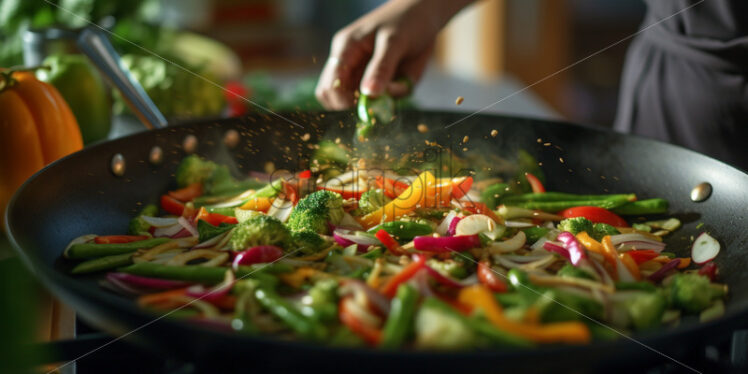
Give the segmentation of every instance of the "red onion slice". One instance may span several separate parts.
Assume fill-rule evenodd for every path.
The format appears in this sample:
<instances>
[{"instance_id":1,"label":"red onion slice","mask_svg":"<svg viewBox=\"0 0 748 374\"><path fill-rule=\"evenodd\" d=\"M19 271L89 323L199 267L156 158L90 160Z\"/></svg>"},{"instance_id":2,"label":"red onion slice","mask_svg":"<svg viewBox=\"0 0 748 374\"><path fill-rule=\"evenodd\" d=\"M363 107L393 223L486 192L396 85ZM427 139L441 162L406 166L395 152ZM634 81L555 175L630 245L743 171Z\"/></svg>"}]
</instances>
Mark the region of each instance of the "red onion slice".
<instances>
[{"instance_id":1,"label":"red onion slice","mask_svg":"<svg viewBox=\"0 0 748 374\"><path fill-rule=\"evenodd\" d=\"M235 277L233 272L227 269L224 279L221 283L210 289L206 289L203 285L196 285L192 286L187 289L186 295L194 298L214 303L218 301L223 297L228 294L233 287L235 282Z\"/></svg>"},{"instance_id":2,"label":"red onion slice","mask_svg":"<svg viewBox=\"0 0 748 374\"><path fill-rule=\"evenodd\" d=\"M179 224L187 230L188 230L191 235L192 236L199 237L199 233L193 224L188 221L185 217L179 217L178 220Z\"/></svg>"},{"instance_id":3,"label":"red onion slice","mask_svg":"<svg viewBox=\"0 0 748 374\"><path fill-rule=\"evenodd\" d=\"M680 263L680 259L673 259L665 264L659 269L650 275L648 279L656 283L660 282L667 274L671 270L676 268Z\"/></svg>"},{"instance_id":4,"label":"red onion slice","mask_svg":"<svg viewBox=\"0 0 748 374\"><path fill-rule=\"evenodd\" d=\"M163 290L184 287L191 285L192 283L187 282L145 277L135 275L126 273L114 272L106 274L106 279L111 282L120 282L132 287L145 289L158 290Z\"/></svg>"},{"instance_id":5,"label":"red onion slice","mask_svg":"<svg viewBox=\"0 0 748 374\"><path fill-rule=\"evenodd\" d=\"M455 216L451 221L447 230L446 235L447 237L455 236L457 226L461 219L460 217Z\"/></svg>"}]
</instances>

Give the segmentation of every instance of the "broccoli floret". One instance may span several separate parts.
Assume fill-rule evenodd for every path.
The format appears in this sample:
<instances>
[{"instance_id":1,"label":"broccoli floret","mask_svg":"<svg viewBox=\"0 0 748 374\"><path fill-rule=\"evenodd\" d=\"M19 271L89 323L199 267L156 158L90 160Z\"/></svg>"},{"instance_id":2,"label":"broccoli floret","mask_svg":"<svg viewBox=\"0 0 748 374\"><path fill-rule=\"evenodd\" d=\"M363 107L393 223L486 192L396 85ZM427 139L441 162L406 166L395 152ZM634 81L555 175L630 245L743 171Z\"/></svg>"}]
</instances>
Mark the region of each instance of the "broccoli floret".
<instances>
[{"instance_id":1,"label":"broccoli floret","mask_svg":"<svg viewBox=\"0 0 748 374\"><path fill-rule=\"evenodd\" d=\"M280 221L273 217L262 215L251 218L244 222L237 225L235 228L230 241L231 246L234 251L240 251L254 246L263 245L274 245L285 249L290 247L291 239L291 235L289 231Z\"/></svg>"},{"instance_id":2,"label":"broccoli floret","mask_svg":"<svg viewBox=\"0 0 748 374\"><path fill-rule=\"evenodd\" d=\"M149 230L151 225L146 222L140 217L145 216L156 216L158 213L158 206L151 204L144 207L138 216L132 219L129 224L129 233L132 235L150 235Z\"/></svg>"},{"instance_id":3,"label":"broccoli floret","mask_svg":"<svg viewBox=\"0 0 748 374\"><path fill-rule=\"evenodd\" d=\"M374 189L366 191L362 194L360 200L359 198L358 207L362 214L367 214L376 210L382 207L391 201L384 193L383 189Z\"/></svg>"},{"instance_id":4,"label":"broccoli floret","mask_svg":"<svg viewBox=\"0 0 748 374\"><path fill-rule=\"evenodd\" d=\"M441 302L433 298L429 298L424 301L415 318L415 324L416 346L424 348L446 349L451 348L461 348L470 346L475 340L475 335L466 322L455 313L449 312L448 306L444 306Z\"/></svg>"},{"instance_id":5,"label":"broccoli floret","mask_svg":"<svg viewBox=\"0 0 748 374\"><path fill-rule=\"evenodd\" d=\"M724 294L724 289L719 285L711 283L707 277L692 273L681 273L674 276L668 287L669 289L671 302L674 306L690 313L697 313L709 307L714 299L721 298Z\"/></svg>"},{"instance_id":6,"label":"broccoli floret","mask_svg":"<svg viewBox=\"0 0 748 374\"><path fill-rule=\"evenodd\" d=\"M621 233L614 227L608 224L602 223L595 223L593 226L593 231L594 232L590 233L592 237L599 241L604 237L610 235L617 235Z\"/></svg>"},{"instance_id":7,"label":"broccoli floret","mask_svg":"<svg viewBox=\"0 0 748 374\"><path fill-rule=\"evenodd\" d=\"M597 240L602 240L603 237L607 235L616 235L621 233L612 226L604 223L596 223L594 224L586 218L582 217L575 217L566 219L559 222L557 228L562 231L567 231L575 235L581 232L587 232L592 237Z\"/></svg>"},{"instance_id":8,"label":"broccoli floret","mask_svg":"<svg viewBox=\"0 0 748 374\"><path fill-rule=\"evenodd\" d=\"M591 222L587 219L583 217L573 217L575 218L570 218L560 221L557 227L560 231L566 231L571 233L575 235L581 232L586 232L589 234L593 234L593 226Z\"/></svg>"},{"instance_id":9,"label":"broccoli floret","mask_svg":"<svg viewBox=\"0 0 748 374\"><path fill-rule=\"evenodd\" d=\"M341 195L335 192L325 190L321 190L310 194L299 201L292 211L287 224L290 229L294 231L311 231L326 235L329 231L328 223L337 224L340 222L344 214Z\"/></svg>"},{"instance_id":10,"label":"broccoli floret","mask_svg":"<svg viewBox=\"0 0 748 374\"><path fill-rule=\"evenodd\" d=\"M309 231L291 231L292 246L299 252L305 254L310 254L315 253L327 247L329 243L319 235L317 233Z\"/></svg>"},{"instance_id":11,"label":"broccoli floret","mask_svg":"<svg viewBox=\"0 0 748 374\"><path fill-rule=\"evenodd\" d=\"M215 195L253 188L256 188L264 184L250 179L243 181L238 181L234 178L226 165L220 165L214 162L203 159L196 155L190 155L183 159L177 169L176 176L177 183L180 188L195 183L202 183L204 191L206 195Z\"/></svg>"},{"instance_id":12,"label":"broccoli floret","mask_svg":"<svg viewBox=\"0 0 748 374\"><path fill-rule=\"evenodd\" d=\"M622 305L626 310L632 324L635 329L640 330L649 329L660 325L662 317L667 305L666 298L659 292L636 292L623 301Z\"/></svg>"}]
</instances>

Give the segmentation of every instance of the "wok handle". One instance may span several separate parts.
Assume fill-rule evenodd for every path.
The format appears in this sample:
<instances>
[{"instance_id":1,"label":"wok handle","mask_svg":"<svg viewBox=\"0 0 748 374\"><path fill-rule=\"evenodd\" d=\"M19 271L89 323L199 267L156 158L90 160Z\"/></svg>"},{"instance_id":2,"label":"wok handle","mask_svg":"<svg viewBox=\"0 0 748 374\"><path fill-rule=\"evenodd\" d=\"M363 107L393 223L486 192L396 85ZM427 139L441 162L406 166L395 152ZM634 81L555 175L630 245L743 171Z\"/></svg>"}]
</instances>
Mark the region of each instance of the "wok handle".
<instances>
[{"instance_id":1,"label":"wok handle","mask_svg":"<svg viewBox=\"0 0 748 374\"><path fill-rule=\"evenodd\" d=\"M128 105L146 127L150 129L167 127L168 123L166 119L153 102L139 83L122 64L119 56L107 38L99 32L89 29L84 29L80 34L77 41L78 48L84 53L108 81L119 90Z\"/></svg>"}]
</instances>

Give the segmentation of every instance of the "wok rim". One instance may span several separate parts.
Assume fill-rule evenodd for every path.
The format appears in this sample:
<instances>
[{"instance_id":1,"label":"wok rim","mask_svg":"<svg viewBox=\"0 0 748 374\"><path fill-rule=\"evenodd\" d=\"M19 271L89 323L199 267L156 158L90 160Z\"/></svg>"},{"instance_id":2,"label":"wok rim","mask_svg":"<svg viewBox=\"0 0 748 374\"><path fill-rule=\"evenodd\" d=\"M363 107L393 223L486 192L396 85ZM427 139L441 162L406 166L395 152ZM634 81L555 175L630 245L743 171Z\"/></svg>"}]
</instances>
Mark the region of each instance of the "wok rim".
<instances>
[{"instance_id":1,"label":"wok rim","mask_svg":"<svg viewBox=\"0 0 748 374\"><path fill-rule=\"evenodd\" d=\"M661 349L650 348L680 337L699 335L711 336L748 325L748 306L727 311L721 318L705 322L692 323L640 333L625 334L611 341L597 340L585 345L541 345L530 348L501 348L458 350L384 350L371 348L347 347L320 345L300 340L293 341L277 339L270 335L252 336L225 332L191 323L162 318L162 323L170 329L177 328L210 335L214 338L239 342L273 345L308 352L320 351L329 354L351 354L368 359L394 356L399 359L415 358L466 359L480 359L523 356L548 355L553 356L597 350L619 350L624 347L637 345L663 356ZM125 309L128 313L137 317L143 324L132 331L140 329L157 317L137 307L131 299L110 293L102 289L89 287L46 264L34 250L26 250L18 243L10 212L15 210L22 193L29 184L52 169L62 168L68 159L84 157L98 149L139 137L152 137L156 134L167 134L172 131L181 131L198 126L210 124L223 127L249 116L179 122L162 129L141 131L118 138L97 143L59 159L47 165L27 179L13 194L4 213L6 235L11 246L29 271L52 293L65 300L72 298L94 300L98 303L105 303L109 309ZM620 133L608 128L598 126L522 116L478 113L477 117L511 120L527 120L584 129L625 138L634 138L642 141L683 151L729 168L740 174L748 173L734 166L684 147L637 135ZM416 110L414 112L437 116L463 115L458 112L427 110ZM309 115L328 114L337 114L342 112L321 111L308 113ZM112 334L114 340L122 337L105 330L106 334ZM91 317L82 312L84 319ZM253 114L261 117L265 114Z\"/></svg>"}]
</instances>

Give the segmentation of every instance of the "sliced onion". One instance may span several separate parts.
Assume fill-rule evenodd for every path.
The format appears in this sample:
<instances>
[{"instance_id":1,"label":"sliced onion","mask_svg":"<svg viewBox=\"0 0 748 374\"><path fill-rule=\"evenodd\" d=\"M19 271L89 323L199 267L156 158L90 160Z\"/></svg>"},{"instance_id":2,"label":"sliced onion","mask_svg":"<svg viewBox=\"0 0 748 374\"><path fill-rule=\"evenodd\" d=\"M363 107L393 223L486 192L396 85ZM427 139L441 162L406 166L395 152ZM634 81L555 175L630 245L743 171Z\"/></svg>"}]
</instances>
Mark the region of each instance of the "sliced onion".
<instances>
[{"instance_id":1,"label":"sliced onion","mask_svg":"<svg viewBox=\"0 0 748 374\"><path fill-rule=\"evenodd\" d=\"M375 245L381 245L380 241L376 238L362 235L355 235L356 231L352 231L340 229L336 229L333 233L333 237L336 242L342 246L345 247L355 244L357 244L359 250L364 250L370 246Z\"/></svg>"},{"instance_id":2,"label":"sliced onion","mask_svg":"<svg viewBox=\"0 0 748 374\"><path fill-rule=\"evenodd\" d=\"M451 221L448 227L446 234L446 236L455 236L456 234L456 230L457 226L462 219L463 218L455 216Z\"/></svg>"},{"instance_id":3,"label":"sliced onion","mask_svg":"<svg viewBox=\"0 0 748 374\"><path fill-rule=\"evenodd\" d=\"M275 199L268 210L267 215L276 218L282 222L286 222L290 216L291 212L293 208L293 204L291 201L283 199Z\"/></svg>"},{"instance_id":4,"label":"sliced onion","mask_svg":"<svg viewBox=\"0 0 748 374\"><path fill-rule=\"evenodd\" d=\"M179 217L178 220L179 224L187 230L188 230L191 235L192 236L199 237L199 233L193 224L188 221L185 217Z\"/></svg>"},{"instance_id":5,"label":"sliced onion","mask_svg":"<svg viewBox=\"0 0 748 374\"><path fill-rule=\"evenodd\" d=\"M648 277L648 279L656 283L661 281L667 274L671 270L675 269L680 263L680 259L676 258L666 263L659 269Z\"/></svg>"},{"instance_id":6,"label":"sliced onion","mask_svg":"<svg viewBox=\"0 0 748 374\"><path fill-rule=\"evenodd\" d=\"M235 277L233 271L227 270L224 277L224 280L219 284L210 289L206 289L203 285L196 285L192 286L187 289L186 295L200 300L204 300L213 303L219 301L223 296L227 295L234 285L235 281Z\"/></svg>"},{"instance_id":7,"label":"sliced onion","mask_svg":"<svg viewBox=\"0 0 748 374\"><path fill-rule=\"evenodd\" d=\"M440 252L463 251L478 247L482 245L479 235L474 235L455 236L447 237L418 236L413 239L413 243L416 250L431 252Z\"/></svg>"},{"instance_id":8,"label":"sliced onion","mask_svg":"<svg viewBox=\"0 0 748 374\"><path fill-rule=\"evenodd\" d=\"M119 294L127 296L141 295L147 293L147 291L131 286L124 282L118 279L114 279L108 280L109 279L100 281L100 285L104 288Z\"/></svg>"},{"instance_id":9,"label":"sliced onion","mask_svg":"<svg viewBox=\"0 0 748 374\"><path fill-rule=\"evenodd\" d=\"M341 288L340 291L341 296L354 295L354 299L359 299L363 296L372 308L384 314L388 314L390 309L390 301L382 294L370 287L365 283L361 281L353 279L345 279Z\"/></svg>"},{"instance_id":10,"label":"sliced onion","mask_svg":"<svg viewBox=\"0 0 748 374\"><path fill-rule=\"evenodd\" d=\"M340 228L356 230L363 230L363 228L348 212L344 213L342 218L340 222L336 226L336 228Z\"/></svg>"},{"instance_id":11,"label":"sliced onion","mask_svg":"<svg viewBox=\"0 0 748 374\"><path fill-rule=\"evenodd\" d=\"M543 245L543 248L550 252L553 252L558 254L570 261L571 261L570 255L567 249L562 246L562 243L550 241L546 241Z\"/></svg>"},{"instance_id":12,"label":"sliced onion","mask_svg":"<svg viewBox=\"0 0 748 374\"><path fill-rule=\"evenodd\" d=\"M162 218L164 217L140 216L148 224L157 228L166 227L174 225L178 223L178 218L172 217Z\"/></svg>"},{"instance_id":13,"label":"sliced onion","mask_svg":"<svg viewBox=\"0 0 748 374\"><path fill-rule=\"evenodd\" d=\"M126 273L116 272L111 272L106 275L107 280L113 283L123 283L134 289L162 290L178 288L189 286L191 283L187 282L145 277L135 275Z\"/></svg>"},{"instance_id":14,"label":"sliced onion","mask_svg":"<svg viewBox=\"0 0 748 374\"><path fill-rule=\"evenodd\" d=\"M86 234L75 238L72 240L70 242L65 248L63 252L64 256L67 257L67 254L69 250L73 245L87 243L92 241L99 235L93 234Z\"/></svg>"},{"instance_id":15,"label":"sliced onion","mask_svg":"<svg viewBox=\"0 0 748 374\"><path fill-rule=\"evenodd\" d=\"M712 260L720 253L720 243L716 239L704 232L696 238L692 246L691 256L695 264L702 265Z\"/></svg>"},{"instance_id":16,"label":"sliced onion","mask_svg":"<svg viewBox=\"0 0 748 374\"><path fill-rule=\"evenodd\" d=\"M425 297L435 297L435 294L431 288L429 281L430 276L427 270L421 269L411 278L415 284L417 288L419 293Z\"/></svg>"},{"instance_id":17,"label":"sliced onion","mask_svg":"<svg viewBox=\"0 0 748 374\"><path fill-rule=\"evenodd\" d=\"M663 244L659 241L653 240L652 238L641 234L635 233L624 233L626 234L611 235L611 241L613 245L618 245L625 242L634 241L638 241L649 242L655 244Z\"/></svg>"},{"instance_id":18,"label":"sliced onion","mask_svg":"<svg viewBox=\"0 0 748 374\"><path fill-rule=\"evenodd\" d=\"M450 211L444 218L434 231L441 236L446 236L449 228L452 221L457 215L458 214L454 211Z\"/></svg>"},{"instance_id":19,"label":"sliced onion","mask_svg":"<svg viewBox=\"0 0 748 374\"><path fill-rule=\"evenodd\" d=\"M617 248L619 251L636 250L652 250L658 253L662 251L666 247L665 243L653 241L646 241L634 240L632 241L626 241L621 243Z\"/></svg>"},{"instance_id":20,"label":"sliced onion","mask_svg":"<svg viewBox=\"0 0 748 374\"><path fill-rule=\"evenodd\" d=\"M156 228L153 234L154 237L172 237L177 234L184 229L181 225L177 223L177 224L170 226L158 228Z\"/></svg>"},{"instance_id":21,"label":"sliced onion","mask_svg":"<svg viewBox=\"0 0 748 374\"><path fill-rule=\"evenodd\" d=\"M522 248L526 242L526 235L523 231L519 231L515 236L507 240L503 241L499 241L493 242L488 246L487 251L492 254L497 254L504 253L513 252Z\"/></svg>"},{"instance_id":22,"label":"sliced onion","mask_svg":"<svg viewBox=\"0 0 748 374\"><path fill-rule=\"evenodd\" d=\"M222 233L211 238L205 241L200 243L194 247L195 249L208 248L217 245L225 236L229 234L228 230L227 232Z\"/></svg>"},{"instance_id":23,"label":"sliced onion","mask_svg":"<svg viewBox=\"0 0 748 374\"><path fill-rule=\"evenodd\" d=\"M283 256L283 250L277 246L269 245L262 245L250 248L235 255L232 262L232 268L237 270L240 265L249 265L261 263L266 263L275 261L279 259Z\"/></svg>"}]
</instances>

